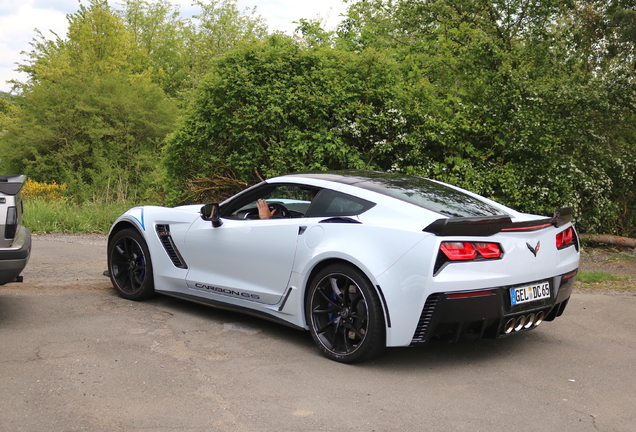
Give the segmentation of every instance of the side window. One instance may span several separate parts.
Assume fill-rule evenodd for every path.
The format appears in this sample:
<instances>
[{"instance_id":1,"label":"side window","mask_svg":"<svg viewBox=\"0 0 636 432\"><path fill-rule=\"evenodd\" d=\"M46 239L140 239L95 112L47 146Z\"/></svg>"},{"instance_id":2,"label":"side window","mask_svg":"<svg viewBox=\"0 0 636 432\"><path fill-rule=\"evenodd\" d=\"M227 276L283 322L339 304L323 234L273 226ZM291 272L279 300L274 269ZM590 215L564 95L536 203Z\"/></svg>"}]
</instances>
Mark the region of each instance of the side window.
<instances>
[{"instance_id":1,"label":"side window","mask_svg":"<svg viewBox=\"0 0 636 432\"><path fill-rule=\"evenodd\" d=\"M349 216L353 216L358 215L366 211L375 206L375 203L363 199L339 192L326 189L318 194L311 206L306 213L304 217Z\"/></svg>"},{"instance_id":2,"label":"side window","mask_svg":"<svg viewBox=\"0 0 636 432\"><path fill-rule=\"evenodd\" d=\"M258 219L258 211L256 205L256 200L261 199L266 200L269 205L282 205L288 212L286 217L303 217L310 206L312 201L321 189L318 188L294 184L277 184L262 187L247 195L228 209L225 217L236 219Z\"/></svg>"},{"instance_id":3,"label":"side window","mask_svg":"<svg viewBox=\"0 0 636 432\"><path fill-rule=\"evenodd\" d=\"M266 200L268 204L281 204L290 211L292 217L299 217L304 216L310 206L312 201L319 191L319 189L312 187L308 187L297 185L278 185L273 191L261 198Z\"/></svg>"},{"instance_id":4,"label":"side window","mask_svg":"<svg viewBox=\"0 0 636 432\"><path fill-rule=\"evenodd\" d=\"M271 192L261 198L268 200L278 200L290 202L299 202L310 203L318 191L316 188L313 188L296 185L279 185Z\"/></svg>"}]
</instances>

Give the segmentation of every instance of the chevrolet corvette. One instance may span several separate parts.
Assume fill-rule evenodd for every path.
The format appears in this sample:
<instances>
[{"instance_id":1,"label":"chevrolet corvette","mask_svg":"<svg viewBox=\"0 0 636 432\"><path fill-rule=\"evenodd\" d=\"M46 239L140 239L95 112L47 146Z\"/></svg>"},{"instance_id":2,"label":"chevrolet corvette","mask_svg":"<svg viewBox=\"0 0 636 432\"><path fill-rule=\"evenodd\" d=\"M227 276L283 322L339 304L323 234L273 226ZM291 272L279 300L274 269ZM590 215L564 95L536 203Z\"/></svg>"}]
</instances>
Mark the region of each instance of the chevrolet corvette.
<instances>
[{"instance_id":1,"label":"chevrolet corvette","mask_svg":"<svg viewBox=\"0 0 636 432\"><path fill-rule=\"evenodd\" d=\"M579 265L579 241L572 223L572 209L565 206L549 217L522 213L463 189L423 177L367 171L346 171L322 173L293 174L267 179L220 203L174 207L144 206L129 209L116 220L110 229L107 252L108 272L117 294L129 300L143 300L157 293L254 315L308 331L324 356L339 362L363 361L380 355L387 347L412 346L437 340L453 342L461 338L503 338L529 331L562 315L570 297ZM259 216L258 200L265 200L271 218Z\"/></svg>"}]
</instances>

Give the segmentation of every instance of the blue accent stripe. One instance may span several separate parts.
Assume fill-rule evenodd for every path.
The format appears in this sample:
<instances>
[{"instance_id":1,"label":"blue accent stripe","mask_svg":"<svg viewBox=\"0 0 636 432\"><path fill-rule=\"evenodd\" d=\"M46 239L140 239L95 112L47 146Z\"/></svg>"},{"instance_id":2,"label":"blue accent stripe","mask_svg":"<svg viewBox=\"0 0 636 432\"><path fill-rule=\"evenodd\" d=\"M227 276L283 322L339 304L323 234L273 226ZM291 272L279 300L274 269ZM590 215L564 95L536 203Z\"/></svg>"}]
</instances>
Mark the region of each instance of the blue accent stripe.
<instances>
[{"instance_id":1,"label":"blue accent stripe","mask_svg":"<svg viewBox=\"0 0 636 432\"><path fill-rule=\"evenodd\" d=\"M138 218L131 214L131 217L137 221L140 225L143 230L145 231L144 212L144 208L142 207L140 207L141 213L141 220L138 219Z\"/></svg>"}]
</instances>

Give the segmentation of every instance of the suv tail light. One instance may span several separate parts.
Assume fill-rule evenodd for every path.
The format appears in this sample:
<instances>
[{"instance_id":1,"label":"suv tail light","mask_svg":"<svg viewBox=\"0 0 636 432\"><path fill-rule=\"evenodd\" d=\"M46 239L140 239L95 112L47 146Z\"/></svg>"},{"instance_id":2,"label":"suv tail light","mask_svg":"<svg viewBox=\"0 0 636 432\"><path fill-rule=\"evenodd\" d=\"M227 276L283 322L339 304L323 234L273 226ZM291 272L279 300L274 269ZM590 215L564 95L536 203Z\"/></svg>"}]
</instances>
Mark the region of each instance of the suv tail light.
<instances>
[{"instance_id":1,"label":"suv tail light","mask_svg":"<svg viewBox=\"0 0 636 432\"><path fill-rule=\"evenodd\" d=\"M557 234L556 235L556 246L558 250L563 249L573 244L574 234L573 228L570 227L565 230Z\"/></svg>"},{"instance_id":2,"label":"suv tail light","mask_svg":"<svg viewBox=\"0 0 636 432\"><path fill-rule=\"evenodd\" d=\"M13 239L17 231L18 221L17 208L13 206L8 208L7 216L6 220L4 237L7 239Z\"/></svg>"}]
</instances>

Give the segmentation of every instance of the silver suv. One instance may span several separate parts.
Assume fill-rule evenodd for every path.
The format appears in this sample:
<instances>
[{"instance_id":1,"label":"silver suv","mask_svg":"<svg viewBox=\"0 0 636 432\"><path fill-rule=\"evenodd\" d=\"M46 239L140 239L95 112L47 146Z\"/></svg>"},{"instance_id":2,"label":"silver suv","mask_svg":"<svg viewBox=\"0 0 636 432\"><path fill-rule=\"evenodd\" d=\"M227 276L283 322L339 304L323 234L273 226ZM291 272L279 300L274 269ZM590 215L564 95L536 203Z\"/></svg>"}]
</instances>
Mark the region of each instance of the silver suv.
<instances>
[{"instance_id":1,"label":"silver suv","mask_svg":"<svg viewBox=\"0 0 636 432\"><path fill-rule=\"evenodd\" d=\"M31 232L22 225L23 206L21 189L26 179L26 175L0 175L0 285L12 282L22 282L20 274L29 260L31 247Z\"/></svg>"}]
</instances>

